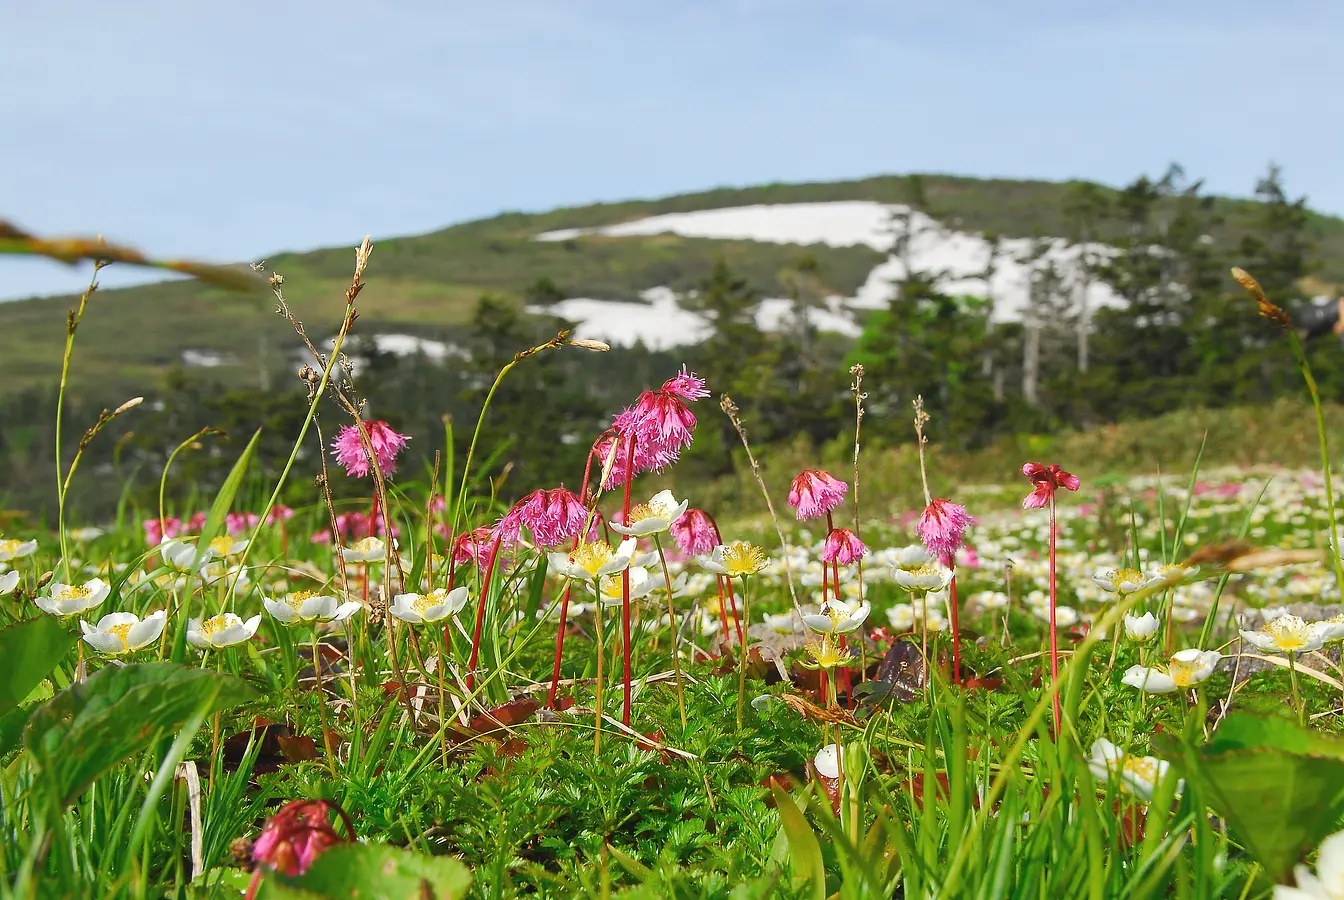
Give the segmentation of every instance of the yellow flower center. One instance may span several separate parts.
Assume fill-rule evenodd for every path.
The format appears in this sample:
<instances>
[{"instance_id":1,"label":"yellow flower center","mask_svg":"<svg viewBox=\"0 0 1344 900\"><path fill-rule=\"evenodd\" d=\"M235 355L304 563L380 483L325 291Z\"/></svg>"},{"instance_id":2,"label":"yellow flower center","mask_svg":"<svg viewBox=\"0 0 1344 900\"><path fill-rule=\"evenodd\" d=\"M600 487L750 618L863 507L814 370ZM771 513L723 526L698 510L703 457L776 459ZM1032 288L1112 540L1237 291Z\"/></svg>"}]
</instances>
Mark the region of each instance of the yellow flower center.
<instances>
[{"instance_id":1,"label":"yellow flower center","mask_svg":"<svg viewBox=\"0 0 1344 900\"><path fill-rule=\"evenodd\" d=\"M107 632L115 635L120 639L125 650L129 650L128 637L128 633L135 626L135 622L126 623L110 626L107 630Z\"/></svg>"},{"instance_id":2,"label":"yellow flower center","mask_svg":"<svg viewBox=\"0 0 1344 900\"><path fill-rule=\"evenodd\" d=\"M296 611L299 611L306 600L319 595L315 591L301 590L288 595L285 602Z\"/></svg>"},{"instance_id":3,"label":"yellow flower center","mask_svg":"<svg viewBox=\"0 0 1344 900\"><path fill-rule=\"evenodd\" d=\"M1132 569L1117 569L1109 573L1109 580L1115 592L1122 592L1122 584L1127 582L1131 584L1137 584L1142 582L1143 578L1142 574L1136 570Z\"/></svg>"},{"instance_id":4,"label":"yellow flower center","mask_svg":"<svg viewBox=\"0 0 1344 900\"><path fill-rule=\"evenodd\" d=\"M849 651L842 649L835 643L825 638L820 642L814 642L807 644L806 649L816 667L826 669L841 667L847 665L851 658Z\"/></svg>"},{"instance_id":5,"label":"yellow flower center","mask_svg":"<svg viewBox=\"0 0 1344 900\"><path fill-rule=\"evenodd\" d=\"M439 605L444 602L445 591L442 589L437 589L431 593L426 595L417 595L410 605L412 610L423 616L431 607Z\"/></svg>"},{"instance_id":6,"label":"yellow flower center","mask_svg":"<svg viewBox=\"0 0 1344 900\"><path fill-rule=\"evenodd\" d=\"M647 504L638 504L630 509L629 515L627 518L627 526L633 525L640 522L657 516L658 514Z\"/></svg>"},{"instance_id":7,"label":"yellow flower center","mask_svg":"<svg viewBox=\"0 0 1344 900\"><path fill-rule=\"evenodd\" d=\"M20 541L12 539L0 540L0 553L11 555L17 552L21 545Z\"/></svg>"},{"instance_id":8,"label":"yellow flower center","mask_svg":"<svg viewBox=\"0 0 1344 900\"><path fill-rule=\"evenodd\" d=\"M383 542L378 537L366 537L358 541L353 545L353 549L362 554L372 553L383 549Z\"/></svg>"},{"instance_id":9,"label":"yellow flower center","mask_svg":"<svg viewBox=\"0 0 1344 900\"><path fill-rule=\"evenodd\" d=\"M1306 646L1310 639L1310 629L1304 621L1296 616L1281 616L1265 625L1264 631L1272 638L1279 649L1290 652L1298 650Z\"/></svg>"},{"instance_id":10,"label":"yellow flower center","mask_svg":"<svg viewBox=\"0 0 1344 900\"><path fill-rule=\"evenodd\" d=\"M64 599L86 599L91 596L91 590L85 586L69 586L64 592Z\"/></svg>"},{"instance_id":11,"label":"yellow flower center","mask_svg":"<svg viewBox=\"0 0 1344 900\"><path fill-rule=\"evenodd\" d=\"M201 633L207 638L212 637L215 633L223 630L228 627L229 622L226 615L217 615L201 622L200 627Z\"/></svg>"},{"instance_id":12,"label":"yellow flower center","mask_svg":"<svg viewBox=\"0 0 1344 900\"><path fill-rule=\"evenodd\" d=\"M1168 664L1168 674L1178 686L1185 688L1191 687L1197 683L1201 668L1198 663L1187 663L1173 658Z\"/></svg>"},{"instance_id":13,"label":"yellow flower center","mask_svg":"<svg viewBox=\"0 0 1344 900\"><path fill-rule=\"evenodd\" d=\"M738 577L756 574L765 568L766 560L763 551L758 547L748 542L740 541L732 544L725 549L722 559L722 565L730 577Z\"/></svg>"},{"instance_id":14,"label":"yellow flower center","mask_svg":"<svg viewBox=\"0 0 1344 900\"><path fill-rule=\"evenodd\" d=\"M210 549L217 555L222 557L227 556L234 545L233 538L226 536L221 536L214 539L210 542Z\"/></svg>"},{"instance_id":15,"label":"yellow flower center","mask_svg":"<svg viewBox=\"0 0 1344 900\"><path fill-rule=\"evenodd\" d=\"M596 577L600 568L608 563L614 555L613 549L607 544L603 542L582 542L570 555L570 562L581 568L591 576Z\"/></svg>"},{"instance_id":16,"label":"yellow flower center","mask_svg":"<svg viewBox=\"0 0 1344 900\"><path fill-rule=\"evenodd\" d=\"M1159 768L1157 760L1147 757L1139 757L1127 756L1123 759L1122 768L1126 773L1147 784L1156 784L1159 777Z\"/></svg>"}]
</instances>

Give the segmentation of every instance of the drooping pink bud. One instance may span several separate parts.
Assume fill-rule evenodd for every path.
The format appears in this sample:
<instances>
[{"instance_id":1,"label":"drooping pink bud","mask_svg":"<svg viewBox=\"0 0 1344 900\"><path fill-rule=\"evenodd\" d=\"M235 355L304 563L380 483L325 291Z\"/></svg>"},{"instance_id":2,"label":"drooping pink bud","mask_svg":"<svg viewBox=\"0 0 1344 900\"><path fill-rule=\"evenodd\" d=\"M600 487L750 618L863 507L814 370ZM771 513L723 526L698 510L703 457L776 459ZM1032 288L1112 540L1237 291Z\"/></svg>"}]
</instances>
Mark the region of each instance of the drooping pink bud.
<instances>
[{"instance_id":1,"label":"drooping pink bud","mask_svg":"<svg viewBox=\"0 0 1344 900\"><path fill-rule=\"evenodd\" d=\"M866 547L858 536L852 530L845 528L838 528L832 530L826 537L821 554L822 561L828 563L837 563L841 565L850 565L865 556L868 552Z\"/></svg>"},{"instance_id":2,"label":"drooping pink bud","mask_svg":"<svg viewBox=\"0 0 1344 900\"><path fill-rule=\"evenodd\" d=\"M963 506L944 499L933 499L921 515L916 531L929 553L949 568L953 566L956 553L963 545L966 531L976 522Z\"/></svg>"},{"instance_id":3,"label":"drooping pink bud","mask_svg":"<svg viewBox=\"0 0 1344 900\"><path fill-rule=\"evenodd\" d=\"M788 498L789 505L795 508L797 518L801 520L821 517L832 511L843 501L849 486L824 470L805 470L792 480Z\"/></svg>"}]
</instances>

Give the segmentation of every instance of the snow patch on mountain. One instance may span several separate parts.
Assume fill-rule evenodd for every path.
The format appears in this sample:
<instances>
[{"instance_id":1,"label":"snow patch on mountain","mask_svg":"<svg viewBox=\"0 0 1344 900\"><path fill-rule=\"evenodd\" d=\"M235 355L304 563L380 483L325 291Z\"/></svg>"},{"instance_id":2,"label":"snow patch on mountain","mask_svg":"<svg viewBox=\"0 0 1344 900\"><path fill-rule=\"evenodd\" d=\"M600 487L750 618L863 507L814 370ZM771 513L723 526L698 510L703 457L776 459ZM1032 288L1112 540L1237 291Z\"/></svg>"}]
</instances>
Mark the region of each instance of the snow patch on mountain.
<instances>
[{"instance_id":1,"label":"snow patch on mountain","mask_svg":"<svg viewBox=\"0 0 1344 900\"><path fill-rule=\"evenodd\" d=\"M930 275L945 294L982 296L993 301L993 319L1000 322L1021 321L1029 306L1032 281L1053 269L1060 291L1077 308L1085 298L1088 309L1123 305L1123 300L1104 284L1086 276L1085 260L1095 265L1116 255L1115 248L1095 243L1079 245L1060 239L1002 239L995 244L979 235L957 231L924 214L904 206L866 200L745 206L660 215L602 227L553 231L536 236L541 241L564 241L591 234L615 237L670 233L688 237L838 247L863 245L892 255L873 269L854 297L831 297L826 309L811 310L810 319L819 329L853 335L860 331L852 311L883 308L909 272ZM675 295L663 287L644 293L645 303L622 303L590 298L568 299L548 309L579 323L578 334L629 346L638 338L658 349L701 341L710 328L702 316L680 307ZM758 311L758 325L771 330L785 327L793 318L789 300L768 297Z\"/></svg>"}]
</instances>

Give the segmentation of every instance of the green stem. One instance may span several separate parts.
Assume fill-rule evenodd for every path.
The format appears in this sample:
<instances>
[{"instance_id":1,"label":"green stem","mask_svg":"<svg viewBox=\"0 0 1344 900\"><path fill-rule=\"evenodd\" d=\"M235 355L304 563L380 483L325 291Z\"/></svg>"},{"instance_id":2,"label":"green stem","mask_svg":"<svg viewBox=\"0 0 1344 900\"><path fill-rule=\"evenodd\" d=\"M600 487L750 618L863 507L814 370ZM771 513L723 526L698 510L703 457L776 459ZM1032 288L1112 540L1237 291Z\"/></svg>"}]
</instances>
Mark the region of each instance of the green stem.
<instances>
[{"instance_id":1,"label":"green stem","mask_svg":"<svg viewBox=\"0 0 1344 900\"><path fill-rule=\"evenodd\" d=\"M661 535L654 534L654 539L665 580L668 599L669 623L672 645L672 659L681 724L684 734L688 725L683 689L682 676L679 658L679 631L674 607L672 582L661 543Z\"/></svg>"},{"instance_id":2,"label":"green stem","mask_svg":"<svg viewBox=\"0 0 1344 900\"><path fill-rule=\"evenodd\" d=\"M602 598L600 588L600 576L594 579L595 600L594 613L597 650L596 671L594 753L595 757L599 756L602 730L603 696L602 682L603 670Z\"/></svg>"},{"instance_id":3,"label":"green stem","mask_svg":"<svg viewBox=\"0 0 1344 900\"><path fill-rule=\"evenodd\" d=\"M62 469L61 449L62 441L62 425L64 401L75 334L85 311L89 297L97 288L97 273L108 263L96 259L89 285L81 296L77 310L70 312L67 319L67 329L58 394L54 433L58 499L58 529L62 560L66 581L70 581L71 573L64 514L68 480Z\"/></svg>"},{"instance_id":4,"label":"green stem","mask_svg":"<svg viewBox=\"0 0 1344 900\"><path fill-rule=\"evenodd\" d=\"M1288 656L1291 689L1294 703L1298 713L1299 724L1305 726L1306 722L1305 711L1304 705L1300 695L1298 679L1295 664L1295 654L1289 651Z\"/></svg>"},{"instance_id":5,"label":"green stem","mask_svg":"<svg viewBox=\"0 0 1344 900\"><path fill-rule=\"evenodd\" d=\"M1341 554L1344 550L1339 543L1338 527L1333 492L1330 460L1324 415L1318 388L1300 340L1296 332L1289 330L1290 343L1312 399L1316 422L1330 525L1331 543L1331 552L1336 578L1336 588L1344 598L1344 563L1341 559Z\"/></svg>"},{"instance_id":6,"label":"green stem","mask_svg":"<svg viewBox=\"0 0 1344 900\"><path fill-rule=\"evenodd\" d=\"M334 778L337 774L336 765L327 727L327 716L324 687L321 671L321 657L319 649L318 627L315 622L312 632L311 647L320 714L320 725L322 732L322 742L330 771Z\"/></svg>"},{"instance_id":7,"label":"green stem","mask_svg":"<svg viewBox=\"0 0 1344 900\"><path fill-rule=\"evenodd\" d=\"M744 640L740 649L738 702L736 711L737 727L740 731L743 727L745 700L745 681L749 652L749 630L751 622L749 600L749 594L746 576L742 576L742 617L745 623L744 630Z\"/></svg>"}]
</instances>

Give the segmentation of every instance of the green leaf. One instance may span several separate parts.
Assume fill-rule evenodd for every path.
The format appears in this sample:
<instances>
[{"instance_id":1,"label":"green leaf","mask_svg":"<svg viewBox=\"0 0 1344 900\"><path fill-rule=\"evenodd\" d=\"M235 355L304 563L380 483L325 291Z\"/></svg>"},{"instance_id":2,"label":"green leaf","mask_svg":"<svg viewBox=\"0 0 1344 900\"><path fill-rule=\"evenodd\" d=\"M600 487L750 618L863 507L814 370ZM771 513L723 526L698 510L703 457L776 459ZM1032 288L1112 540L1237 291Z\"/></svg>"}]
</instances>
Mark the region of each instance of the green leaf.
<instances>
[{"instance_id":1,"label":"green leaf","mask_svg":"<svg viewBox=\"0 0 1344 900\"><path fill-rule=\"evenodd\" d=\"M815 834L791 796L777 785L771 784L772 789L783 832L787 838L790 864L794 874L795 885L811 881L815 900L825 900L826 894L824 863L820 846Z\"/></svg>"},{"instance_id":2,"label":"green leaf","mask_svg":"<svg viewBox=\"0 0 1344 900\"><path fill-rule=\"evenodd\" d=\"M262 899L285 900L315 897L336 900L455 900L466 896L471 880L471 873L459 859L443 856L431 856L386 845L346 843L337 845L323 853L303 875L287 879L275 874L267 876L257 896Z\"/></svg>"},{"instance_id":3,"label":"green leaf","mask_svg":"<svg viewBox=\"0 0 1344 900\"><path fill-rule=\"evenodd\" d=\"M241 486L254 451L261 434L261 429L258 429L236 462L220 489L212 505L197 543L197 559L213 539L221 533L227 515L230 511L237 493Z\"/></svg>"},{"instance_id":4,"label":"green leaf","mask_svg":"<svg viewBox=\"0 0 1344 900\"><path fill-rule=\"evenodd\" d=\"M169 663L149 663L105 668L59 695L32 714L26 730L25 743L36 765L53 787L62 806L69 804L100 775L150 745L161 731L176 732L204 706L207 714L253 700L257 693L241 679Z\"/></svg>"},{"instance_id":5,"label":"green leaf","mask_svg":"<svg viewBox=\"0 0 1344 900\"><path fill-rule=\"evenodd\" d=\"M1305 853L1316 847L1324 837L1334 831L1344 811L1344 742L1307 731L1286 717L1235 713L1224 721L1210 741L1196 753L1186 752L1177 764L1186 778L1199 778L1211 808L1226 819L1230 830L1258 862L1272 881L1281 882Z\"/></svg>"},{"instance_id":6,"label":"green leaf","mask_svg":"<svg viewBox=\"0 0 1344 900\"><path fill-rule=\"evenodd\" d=\"M76 640L73 634L65 629L56 618L45 616L24 620L0 630L0 716L7 714L25 700L73 646Z\"/></svg>"}]
</instances>

